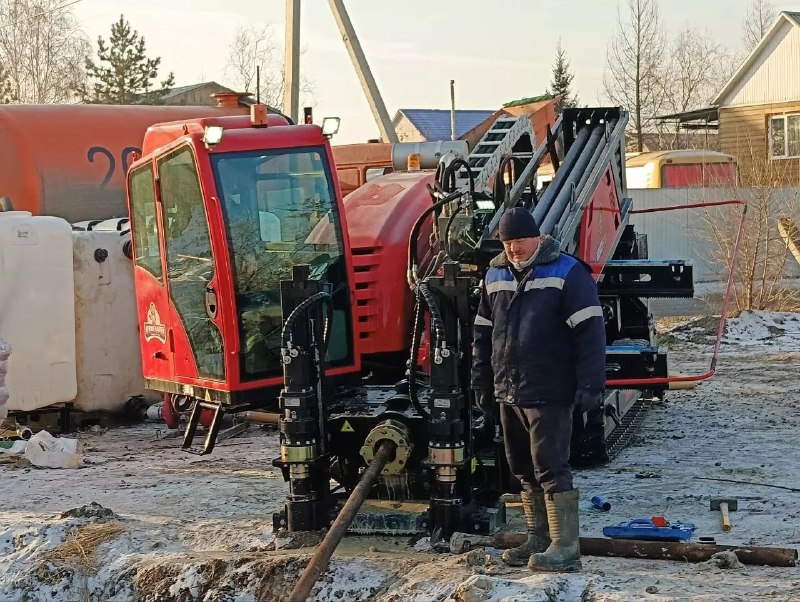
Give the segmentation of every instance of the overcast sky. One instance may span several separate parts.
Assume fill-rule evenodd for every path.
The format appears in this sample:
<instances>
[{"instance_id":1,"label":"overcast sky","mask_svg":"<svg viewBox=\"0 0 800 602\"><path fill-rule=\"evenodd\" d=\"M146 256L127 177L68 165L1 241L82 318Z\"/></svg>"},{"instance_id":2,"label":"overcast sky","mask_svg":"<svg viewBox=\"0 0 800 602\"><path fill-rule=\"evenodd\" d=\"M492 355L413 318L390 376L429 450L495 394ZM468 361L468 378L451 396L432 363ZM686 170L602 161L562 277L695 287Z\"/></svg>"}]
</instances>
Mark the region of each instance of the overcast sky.
<instances>
[{"instance_id":1,"label":"overcast sky","mask_svg":"<svg viewBox=\"0 0 800 602\"><path fill-rule=\"evenodd\" d=\"M346 5L391 116L400 108L449 108L449 79L456 80L456 102L458 108L495 109L508 100L543 93L549 84L555 45L559 37L570 58L581 103L593 103L599 101L607 44L616 27L618 0L346 0ZM161 56L164 73L174 71L177 86L212 80L227 84L225 72L231 38L240 26L271 23L279 48L283 48L285 0L119 0L81 0L72 8L95 46L98 34L108 38L111 23L123 13L135 29L145 36L149 56ZM329 9L327 0L303 0L301 28L302 46L301 72L313 83L315 116L338 115L344 121L335 143L358 142L377 135L377 130ZM752 0L661 0L661 12L668 30L674 33L690 24L707 29L715 39L729 47L739 49L743 19ZM800 10L800 0L775 2L779 10Z\"/></svg>"}]
</instances>

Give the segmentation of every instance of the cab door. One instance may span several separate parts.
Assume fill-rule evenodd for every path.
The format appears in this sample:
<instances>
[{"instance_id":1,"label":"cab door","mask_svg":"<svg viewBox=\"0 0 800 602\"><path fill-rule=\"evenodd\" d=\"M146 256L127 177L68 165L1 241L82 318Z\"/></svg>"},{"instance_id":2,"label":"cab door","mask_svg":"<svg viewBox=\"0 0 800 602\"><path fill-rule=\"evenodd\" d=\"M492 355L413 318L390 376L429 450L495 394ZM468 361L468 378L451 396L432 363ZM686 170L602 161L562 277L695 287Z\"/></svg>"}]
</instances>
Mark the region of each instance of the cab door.
<instances>
[{"instance_id":1,"label":"cab door","mask_svg":"<svg viewBox=\"0 0 800 602\"><path fill-rule=\"evenodd\" d=\"M159 235L160 218L158 209L153 164L149 162L132 169L128 181L128 190L130 201L131 230L134 252L134 275L137 298L138 320L143 369L145 379L169 382L173 381L173 357L168 329L171 310L164 275L162 246ZM161 389L158 383L149 383L152 388Z\"/></svg>"},{"instance_id":2,"label":"cab door","mask_svg":"<svg viewBox=\"0 0 800 602\"><path fill-rule=\"evenodd\" d=\"M183 146L160 157L157 162L167 283L171 308L171 333L174 338L174 375L181 382L225 381L225 369L223 336L218 325L221 317L219 302L216 265L212 251L207 212L199 181L194 154L190 146Z\"/></svg>"}]
</instances>

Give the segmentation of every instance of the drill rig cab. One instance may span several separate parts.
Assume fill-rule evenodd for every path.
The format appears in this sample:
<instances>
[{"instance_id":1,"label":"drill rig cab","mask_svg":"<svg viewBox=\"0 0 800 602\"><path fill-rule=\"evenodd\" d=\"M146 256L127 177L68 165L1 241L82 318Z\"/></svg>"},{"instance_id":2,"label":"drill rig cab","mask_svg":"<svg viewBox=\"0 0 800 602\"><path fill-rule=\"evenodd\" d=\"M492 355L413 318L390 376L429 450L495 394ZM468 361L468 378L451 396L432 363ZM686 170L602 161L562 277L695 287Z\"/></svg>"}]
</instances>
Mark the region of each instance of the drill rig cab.
<instances>
[{"instance_id":1,"label":"drill rig cab","mask_svg":"<svg viewBox=\"0 0 800 602\"><path fill-rule=\"evenodd\" d=\"M223 411L241 411L266 398L275 398L283 381L280 336L283 325L280 282L290 278L293 264L309 265L309 277L323 284L329 295L325 366L332 378L346 379L358 373L360 356L352 325L353 270L342 215L341 198L328 140L317 125L292 125L282 115L253 111L251 116L206 118L155 125L146 131L142 156L130 168L127 181L143 368L147 386L165 394L165 404L194 408L184 446L189 447L202 411L212 410L213 418L204 453L211 451Z\"/></svg>"}]
</instances>

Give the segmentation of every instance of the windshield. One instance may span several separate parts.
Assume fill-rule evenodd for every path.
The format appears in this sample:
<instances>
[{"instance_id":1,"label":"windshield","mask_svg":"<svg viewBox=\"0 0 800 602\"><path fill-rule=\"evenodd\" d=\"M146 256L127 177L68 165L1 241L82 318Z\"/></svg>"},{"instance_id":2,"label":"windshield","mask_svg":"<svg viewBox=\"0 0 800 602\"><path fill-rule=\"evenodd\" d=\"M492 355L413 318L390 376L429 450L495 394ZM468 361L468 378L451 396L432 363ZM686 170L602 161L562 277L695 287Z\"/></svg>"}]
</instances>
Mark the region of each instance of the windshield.
<instances>
[{"instance_id":1,"label":"windshield","mask_svg":"<svg viewBox=\"0 0 800 602\"><path fill-rule=\"evenodd\" d=\"M221 198L230 252L237 303L242 353L242 378L248 380L280 375L280 332L282 325L280 281L290 279L293 265L310 264L312 278L332 284L333 320L326 357L329 365L344 364L351 358L352 350L348 288L341 231L329 168L323 147L218 154L211 157L218 192Z\"/></svg>"}]
</instances>

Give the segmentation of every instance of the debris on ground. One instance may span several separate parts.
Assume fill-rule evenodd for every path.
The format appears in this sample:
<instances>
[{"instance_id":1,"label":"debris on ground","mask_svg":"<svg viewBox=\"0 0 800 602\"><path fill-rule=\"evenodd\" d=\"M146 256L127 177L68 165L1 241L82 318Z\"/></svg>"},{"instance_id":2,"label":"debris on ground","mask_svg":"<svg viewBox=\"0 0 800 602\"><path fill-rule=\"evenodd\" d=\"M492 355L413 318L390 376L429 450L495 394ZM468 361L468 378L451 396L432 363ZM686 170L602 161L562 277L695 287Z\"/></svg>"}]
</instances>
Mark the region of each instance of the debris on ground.
<instances>
[{"instance_id":1,"label":"debris on ground","mask_svg":"<svg viewBox=\"0 0 800 602\"><path fill-rule=\"evenodd\" d=\"M75 518L100 519L117 518L116 514L111 510L93 501L89 504L68 510L64 512L60 515L60 518Z\"/></svg>"},{"instance_id":2,"label":"debris on ground","mask_svg":"<svg viewBox=\"0 0 800 602\"><path fill-rule=\"evenodd\" d=\"M24 456L33 466L44 468L78 468L80 464L80 455L81 449L79 441L75 439L61 437L57 438L53 436L48 432L43 430L35 434L27 441Z\"/></svg>"},{"instance_id":3,"label":"debris on ground","mask_svg":"<svg viewBox=\"0 0 800 602\"><path fill-rule=\"evenodd\" d=\"M741 569L743 566L736 555L733 551L726 550L721 552L716 553L704 564L723 569Z\"/></svg>"},{"instance_id":4,"label":"debris on ground","mask_svg":"<svg viewBox=\"0 0 800 602\"><path fill-rule=\"evenodd\" d=\"M277 548L290 534L272 532L272 513L283 506L287 488L280 472L270 464L279 454L279 434L251 428L234 440L222 440L209 457L184 453L175 439L156 439L159 424L147 423L81 434L82 462L78 470L60 470L0 463L0 473L11 486L4 488L0 510L0 600L11 602L94 600L106 602L283 601L308 562L313 548ZM796 492L762 486L800 486L795 439L800 423L794 400L800 392L800 353L788 333L795 322L764 316L762 322L783 327L759 346L732 342L723 348L715 378L690 391L671 391L666 403L653 404L646 415L635 444L623 450L607 465L575 472L575 483L582 493L581 536L598 537L603 527L637 516L678 516L696 525L695 539L711 537L721 545L798 547L799 510ZM800 569L748 565L739 569L727 555L699 564L643 559L584 557L582 574L536 576L525 568L505 567L493 548L476 549L470 565L466 555L433 554L429 537L346 536L311 596L314 601L439 602L462 600L588 600L602 602L653 600L800 600ZM675 342L673 368L687 375L707 371L710 349L704 343ZM734 496L740 500L733 531L722 532L719 513L709 512L709 498ZM614 503L608 512L592 512L590 498L598 491ZM510 529L525 529L519 506L508 506ZM89 563L75 552L86 545L93 553ZM635 478L650 472L661 478Z\"/></svg>"},{"instance_id":5,"label":"debris on ground","mask_svg":"<svg viewBox=\"0 0 800 602\"><path fill-rule=\"evenodd\" d=\"M121 524L114 522L104 522L87 524L78 527L68 535L66 541L56 548L45 552L41 557L41 561L78 566L86 570L95 568L97 548L102 544L114 539L126 530Z\"/></svg>"}]
</instances>

